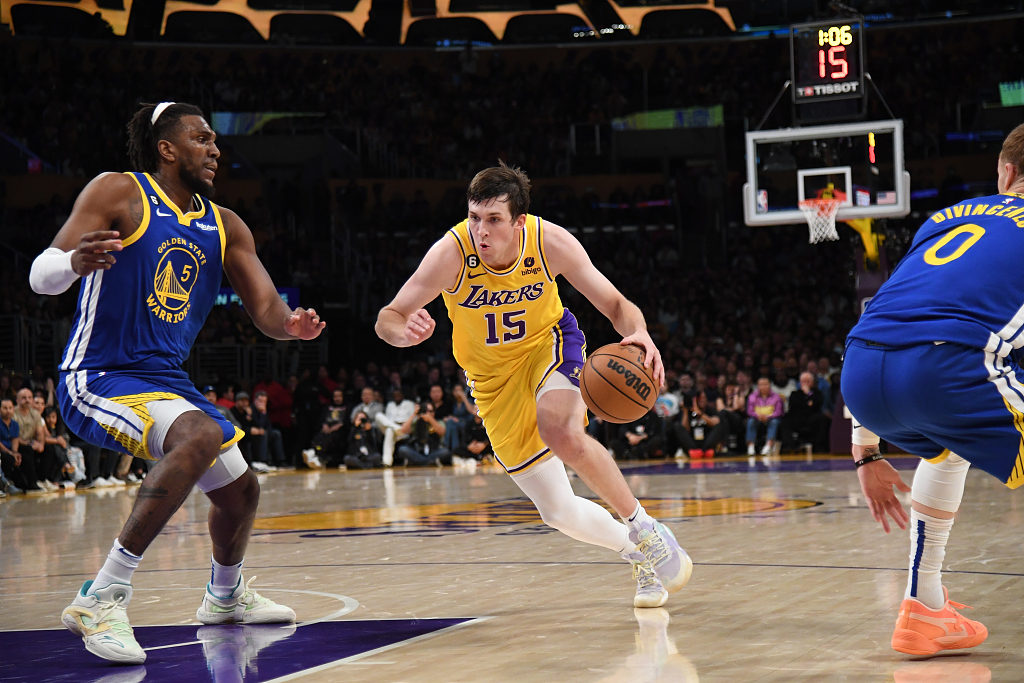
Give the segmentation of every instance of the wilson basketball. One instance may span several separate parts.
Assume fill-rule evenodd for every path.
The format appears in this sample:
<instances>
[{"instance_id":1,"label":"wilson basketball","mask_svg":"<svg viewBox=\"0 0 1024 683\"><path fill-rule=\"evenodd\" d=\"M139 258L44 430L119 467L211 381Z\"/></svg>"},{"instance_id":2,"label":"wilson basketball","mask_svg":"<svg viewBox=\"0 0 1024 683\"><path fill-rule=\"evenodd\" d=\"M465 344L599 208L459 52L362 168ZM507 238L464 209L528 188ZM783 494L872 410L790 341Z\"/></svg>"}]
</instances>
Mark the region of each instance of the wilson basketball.
<instances>
[{"instance_id":1,"label":"wilson basketball","mask_svg":"<svg viewBox=\"0 0 1024 683\"><path fill-rule=\"evenodd\" d=\"M601 419L614 423L627 423L637 420L653 408L658 396L657 385L649 370L644 368L645 352L642 347L631 345L610 344L602 347L588 357L583 369L580 380L581 393L588 408Z\"/></svg>"}]
</instances>

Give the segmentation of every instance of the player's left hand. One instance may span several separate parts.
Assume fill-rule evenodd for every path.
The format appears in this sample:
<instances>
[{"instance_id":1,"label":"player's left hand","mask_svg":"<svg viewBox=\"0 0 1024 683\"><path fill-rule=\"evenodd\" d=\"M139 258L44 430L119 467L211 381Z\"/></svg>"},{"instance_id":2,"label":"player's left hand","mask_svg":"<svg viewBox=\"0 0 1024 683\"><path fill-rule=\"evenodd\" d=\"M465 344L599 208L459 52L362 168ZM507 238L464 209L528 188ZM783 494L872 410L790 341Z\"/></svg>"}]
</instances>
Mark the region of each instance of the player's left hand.
<instances>
[{"instance_id":1,"label":"player's left hand","mask_svg":"<svg viewBox=\"0 0 1024 683\"><path fill-rule=\"evenodd\" d=\"M906 529L909 518L907 513L893 491L893 487L903 492L910 492L911 488L902 479L898 471L886 460L876 460L857 469L857 474L871 514L882 526L886 534L891 531L886 514L890 515L902 531Z\"/></svg>"},{"instance_id":2,"label":"player's left hand","mask_svg":"<svg viewBox=\"0 0 1024 683\"><path fill-rule=\"evenodd\" d=\"M660 353L649 334L646 330L641 330L623 339L621 343L622 346L633 344L640 346L645 350L645 358L644 367L651 370L653 377L657 383L657 388L660 388L665 383L665 371Z\"/></svg>"},{"instance_id":3,"label":"player's left hand","mask_svg":"<svg viewBox=\"0 0 1024 683\"><path fill-rule=\"evenodd\" d=\"M297 308L285 319L284 328L286 333L295 338L306 340L310 340L316 338L325 327L326 323L322 321L313 309L307 309Z\"/></svg>"}]
</instances>

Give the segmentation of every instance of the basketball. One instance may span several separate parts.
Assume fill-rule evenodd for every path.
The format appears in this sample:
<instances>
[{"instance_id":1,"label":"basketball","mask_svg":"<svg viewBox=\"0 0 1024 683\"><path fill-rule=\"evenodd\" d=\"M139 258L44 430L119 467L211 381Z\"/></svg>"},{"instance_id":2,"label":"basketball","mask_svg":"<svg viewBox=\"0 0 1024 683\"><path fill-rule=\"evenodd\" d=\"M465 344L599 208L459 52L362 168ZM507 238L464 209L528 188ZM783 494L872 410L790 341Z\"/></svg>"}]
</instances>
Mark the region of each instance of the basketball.
<instances>
[{"instance_id":1,"label":"basketball","mask_svg":"<svg viewBox=\"0 0 1024 683\"><path fill-rule=\"evenodd\" d=\"M581 393L588 408L601 419L613 423L626 423L635 421L652 409L658 397L657 385L650 371L644 367L645 351L640 346L632 345L609 344L600 348L586 360L580 381Z\"/></svg>"}]
</instances>

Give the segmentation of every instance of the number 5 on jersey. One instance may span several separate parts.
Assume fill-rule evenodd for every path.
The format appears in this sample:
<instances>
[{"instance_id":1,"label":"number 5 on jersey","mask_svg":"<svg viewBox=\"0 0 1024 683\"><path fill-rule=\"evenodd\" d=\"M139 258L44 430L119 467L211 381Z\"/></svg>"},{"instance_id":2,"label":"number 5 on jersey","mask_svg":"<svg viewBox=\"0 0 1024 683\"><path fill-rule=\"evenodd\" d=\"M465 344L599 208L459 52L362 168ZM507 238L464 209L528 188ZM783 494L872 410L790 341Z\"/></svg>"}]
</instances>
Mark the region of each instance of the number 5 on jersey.
<instances>
[{"instance_id":1,"label":"number 5 on jersey","mask_svg":"<svg viewBox=\"0 0 1024 683\"><path fill-rule=\"evenodd\" d=\"M497 328L497 313L488 313L484 315L487 325L486 345L492 346L504 343L515 343L526 337L526 326L525 321L515 319L525 315L527 310L503 311L501 321L504 332L499 340Z\"/></svg>"}]
</instances>

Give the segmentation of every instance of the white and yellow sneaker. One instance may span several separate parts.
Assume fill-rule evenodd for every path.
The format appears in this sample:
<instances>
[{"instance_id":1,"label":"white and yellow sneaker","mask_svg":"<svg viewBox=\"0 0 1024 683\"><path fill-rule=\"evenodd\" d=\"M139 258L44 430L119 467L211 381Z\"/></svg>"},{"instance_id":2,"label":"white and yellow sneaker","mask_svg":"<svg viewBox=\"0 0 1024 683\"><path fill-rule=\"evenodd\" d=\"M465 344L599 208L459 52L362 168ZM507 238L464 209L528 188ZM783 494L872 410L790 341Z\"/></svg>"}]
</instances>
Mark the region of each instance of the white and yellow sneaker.
<instances>
[{"instance_id":1,"label":"white and yellow sneaker","mask_svg":"<svg viewBox=\"0 0 1024 683\"><path fill-rule=\"evenodd\" d=\"M634 608L658 608L665 604L669 595L661 582L657 577L650 563L646 561L632 562L633 577L638 582L634 599Z\"/></svg>"},{"instance_id":2,"label":"white and yellow sneaker","mask_svg":"<svg viewBox=\"0 0 1024 683\"><path fill-rule=\"evenodd\" d=\"M201 605L197 612L197 617L200 622L207 625L227 624L231 623L246 624L289 623L296 621L295 611L263 597L249 586L257 578L253 576L244 586L241 577L232 593L224 598L213 594L209 583Z\"/></svg>"},{"instance_id":3,"label":"white and yellow sneaker","mask_svg":"<svg viewBox=\"0 0 1024 683\"><path fill-rule=\"evenodd\" d=\"M146 654L135 639L125 611L132 597L132 587L127 584L115 583L92 591L93 581L87 581L83 585L72 604L63 611L61 620L65 627L82 638L87 650L97 656L110 661L127 664L142 664L146 659Z\"/></svg>"}]
</instances>

